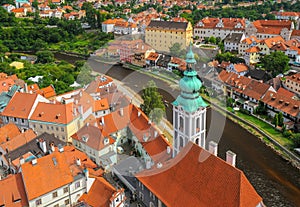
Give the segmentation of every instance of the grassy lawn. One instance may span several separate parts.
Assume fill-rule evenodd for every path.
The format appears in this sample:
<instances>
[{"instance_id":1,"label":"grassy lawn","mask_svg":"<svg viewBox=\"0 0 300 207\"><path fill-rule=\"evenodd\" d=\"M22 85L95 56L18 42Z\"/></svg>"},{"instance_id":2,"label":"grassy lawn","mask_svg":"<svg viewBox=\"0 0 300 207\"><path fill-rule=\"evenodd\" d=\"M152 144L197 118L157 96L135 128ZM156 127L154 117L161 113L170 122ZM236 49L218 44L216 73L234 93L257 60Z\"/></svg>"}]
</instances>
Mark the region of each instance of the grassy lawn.
<instances>
[{"instance_id":1,"label":"grassy lawn","mask_svg":"<svg viewBox=\"0 0 300 207\"><path fill-rule=\"evenodd\" d=\"M270 136L280 143L282 145L288 148L293 144L292 140L287 138L283 137L281 132L277 130L273 127L263 121L260 120L255 117L239 112L234 113L239 116L241 118L253 124Z\"/></svg>"}]
</instances>

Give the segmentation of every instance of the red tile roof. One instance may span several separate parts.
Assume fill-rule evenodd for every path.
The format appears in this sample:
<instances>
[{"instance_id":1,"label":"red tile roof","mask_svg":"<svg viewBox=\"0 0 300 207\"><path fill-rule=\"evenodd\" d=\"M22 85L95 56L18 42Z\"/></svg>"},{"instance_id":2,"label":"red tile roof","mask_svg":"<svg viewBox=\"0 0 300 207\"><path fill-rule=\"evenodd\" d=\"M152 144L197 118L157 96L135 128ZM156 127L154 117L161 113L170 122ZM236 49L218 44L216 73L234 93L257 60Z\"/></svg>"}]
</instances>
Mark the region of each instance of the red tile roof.
<instances>
[{"instance_id":1,"label":"red tile roof","mask_svg":"<svg viewBox=\"0 0 300 207\"><path fill-rule=\"evenodd\" d=\"M245 19L237 18L214 18L206 17L199 21L195 26L195 28L209 28L224 29L228 29L241 30L245 29ZM221 20L223 24L223 27L217 27L217 25ZM239 28L235 28L239 23L242 26ZM200 26L199 23L202 22L203 24L203 26Z\"/></svg>"},{"instance_id":2,"label":"red tile roof","mask_svg":"<svg viewBox=\"0 0 300 207\"><path fill-rule=\"evenodd\" d=\"M73 121L73 120L77 118L78 114L73 111L77 110L73 108L73 103L64 104L56 103L47 103L39 102L37 106L32 115L30 118L32 120L46 122L58 123L63 124L67 124Z\"/></svg>"},{"instance_id":3,"label":"red tile roof","mask_svg":"<svg viewBox=\"0 0 300 207\"><path fill-rule=\"evenodd\" d=\"M23 178L27 194L28 199L29 201L59 188L73 182L75 176L82 172L85 167L90 168L95 168L96 166L84 153L77 150L72 146L66 146L63 153L56 151L46 156L37 159L37 164L34 165L30 162L26 162L21 166L22 170ZM77 158L81 160L81 166L76 165L76 160Z\"/></svg>"},{"instance_id":4,"label":"red tile roof","mask_svg":"<svg viewBox=\"0 0 300 207\"><path fill-rule=\"evenodd\" d=\"M94 112L99 111L105 110L109 109L109 106L108 99L106 98L98 100L96 100L94 101L94 105L93 110Z\"/></svg>"},{"instance_id":5,"label":"red tile roof","mask_svg":"<svg viewBox=\"0 0 300 207\"><path fill-rule=\"evenodd\" d=\"M19 118L28 119L32 108L38 96L37 94L22 93L16 92L6 107L2 113L3 116L6 116Z\"/></svg>"},{"instance_id":6,"label":"red tile roof","mask_svg":"<svg viewBox=\"0 0 300 207\"><path fill-rule=\"evenodd\" d=\"M242 171L230 165L221 159L211 154L193 143L189 142L185 148L173 159L163 163L161 168L153 168L136 174L137 179L151 191L167 206L174 207L191 206L204 207L208 206L221 207L227 206L234 207L256 207L262 200L248 180Z\"/></svg>"},{"instance_id":7,"label":"red tile roof","mask_svg":"<svg viewBox=\"0 0 300 207\"><path fill-rule=\"evenodd\" d=\"M0 185L2 190L0 192L0 206L17 207L29 206L25 191L21 173L17 173L19 174L10 175L4 179L0 181Z\"/></svg>"},{"instance_id":8,"label":"red tile roof","mask_svg":"<svg viewBox=\"0 0 300 207\"><path fill-rule=\"evenodd\" d=\"M278 94L291 98L292 98L296 95L294 93L287 90L282 87L280 87L277 91Z\"/></svg>"},{"instance_id":9,"label":"red tile roof","mask_svg":"<svg viewBox=\"0 0 300 207\"><path fill-rule=\"evenodd\" d=\"M106 147L109 146L115 142L115 140L110 137L107 133L101 131L98 127L89 125L81 128L78 132L73 135L72 136L73 139L77 140L85 145L89 146L90 148L98 150L98 151L101 150ZM109 141L107 145L105 145L105 139L109 139L107 140ZM84 139L83 137L87 138L87 141L82 140Z\"/></svg>"},{"instance_id":10,"label":"red tile roof","mask_svg":"<svg viewBox=\"0 0 300 207\"><path fill-rule=\"evenodd\" d=\"M235 70L239 73L248 71L248 67L244 64L242 63L238 63L240 64L234 64L234 66Z\"/></svg>"},{"instance_id":11,"label":"red tile roof","mask_svg":"<svg viewBox=\"0 0 300 207\"><path fill-rule=\"evenodd\" d=\"M113 194L117 192L117 190L109 183L102 177L97 177L94 182L92 186L87 194L83 194L79 199L79 201L83 201L87 203L89 206L98 207L105 207L110 206L111 203L110 200L112 198Z\"/></svg>"},{"instance_id":12,"label":"red tile roof","mask_svg":"<svg viewBox=\"0 0 300 207\"><path fill-rule=\"evenodd\" d=\"M21 134L20 130L19 129L16 125L12 123L8 123L8 124L3 126L3 127L0 128L0 144L7 142L9 140L7 140L8 138L11 139L15 137L20 134Z\"/></svg>"},{"instance_id":13,"label":"red tile roof","mask_svg":"<svg viewBox=\"0 0 300 207\"><path fill-rule=\"evenodd\" d=\"M11 137L11 139L9 141L5 142L2 144L0 144L0 147L5 150L5 149L9 149L7 150L12 151L23 145L27 143L33 139L37 136L33 130L32 129L28 129L28 130L14 137Z\"/></svg>"},{"instance_id":14,"label":"red tile roof","mask_svg":"<svg viewBox=\"0 0 300 207\"><path fill-rule=\"evenodd\" d=\"M274 37L265 39L260 42L260 44L264 44L269 48L273 47L274 45L279 43L283 43L286 41L280 36L276 36Z\"/></svg>"},{"instance_id":15,"label":"red tile roof","mask_svg":"<svg viewBox=\"0 0 300 207\"><path fill-rule=\"evenodd\" d=\"M269 90L263 98L262 97L262 102L263 102L268 105L277 109L294 117L296 117L299 113L299 111L300 101L296 100L293 99L280 93L275 93L270 91Z\"/></svg>"}]
</instances>

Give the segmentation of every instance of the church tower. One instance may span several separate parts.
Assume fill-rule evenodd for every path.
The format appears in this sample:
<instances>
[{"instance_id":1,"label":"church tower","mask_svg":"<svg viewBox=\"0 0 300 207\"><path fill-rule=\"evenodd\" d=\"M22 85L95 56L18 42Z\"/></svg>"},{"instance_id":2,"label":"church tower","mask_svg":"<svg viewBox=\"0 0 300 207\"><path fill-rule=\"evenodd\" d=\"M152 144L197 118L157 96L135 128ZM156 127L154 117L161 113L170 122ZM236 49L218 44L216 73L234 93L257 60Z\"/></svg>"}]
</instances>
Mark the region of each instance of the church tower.
<instances>
[{"instance_id":1,"label":"church tower","mask_svg":"<svg viewBox=\"0 0 300 207\"><path fill-rule=\"evenodd\" d=\"M191 44L187 53L186 58L187 69L184 72L184 77L180 80L179 84L181 93L173 103L173 125L174 129L173 148L173 157L175 157L186 144L190 141L195 143L205 149L206 127L206 110L207 104L203 100L199 93L199 91L202 85L201 81L197 78L197 72L194 70L196 62L192 48L192 44Z\"/></svg>"}]
</instances>

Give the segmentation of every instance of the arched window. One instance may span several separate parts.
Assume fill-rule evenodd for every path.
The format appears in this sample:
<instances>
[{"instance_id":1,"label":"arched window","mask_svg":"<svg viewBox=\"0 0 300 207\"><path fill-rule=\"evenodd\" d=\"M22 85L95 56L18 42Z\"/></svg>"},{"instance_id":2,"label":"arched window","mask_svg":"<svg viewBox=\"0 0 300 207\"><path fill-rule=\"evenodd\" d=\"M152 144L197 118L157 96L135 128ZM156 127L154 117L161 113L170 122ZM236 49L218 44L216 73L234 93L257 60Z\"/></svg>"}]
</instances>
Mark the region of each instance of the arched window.
<instances>
[{"instance_id":1,"label":"arched window","mask_svg":"<svg viewBox=\"0 0 300 207\"><path fill-rule=\"evenodd\" d=\"M196 144L200 146L199 143L200 145L200 141L198 137L196 140L195 138L195 144Z\"/></svg>"},{"instance_id":2,"label":"arched window","mask_svg":"<svg viewBox=\"0 0 300 207\"><path fill-rule=\"evenodd\" d=\"M179 146L181 149L184 145L184 139L181 135L179 138Z\"/></svg>"},{"instance_id":3,"label":"arched window","mask_svg":"<svg viewBox=\"0 0 300 207\"><path fill-rule=\"evenodd\" d=\"M183 117L180 116L179 121L179 127L180 131L183 131L183 125L184 127L183 121Z\"/></svg>"}]
</instances>

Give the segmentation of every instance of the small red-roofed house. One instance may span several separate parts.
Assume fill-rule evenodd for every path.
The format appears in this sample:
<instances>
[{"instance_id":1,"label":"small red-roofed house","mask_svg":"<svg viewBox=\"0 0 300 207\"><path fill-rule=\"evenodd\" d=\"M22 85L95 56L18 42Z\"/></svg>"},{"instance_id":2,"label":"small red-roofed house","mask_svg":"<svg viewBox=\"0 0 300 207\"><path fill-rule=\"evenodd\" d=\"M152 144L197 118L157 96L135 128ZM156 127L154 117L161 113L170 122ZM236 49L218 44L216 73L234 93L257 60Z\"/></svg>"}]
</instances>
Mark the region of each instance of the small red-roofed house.
<instances>
[{"instance_id":1,"label":"small red-roofed house","mask_svg":"<svg viewBox=\"0 0 300 207\"><path fill-rule=\"evenodd\" d=\"M248 73L248 66L242 63L234 64L232 63L228 66L227 66L226 70L230 72L233 72L239 75L242 75L243 76Z\"/></svg>"},{"instance_id":2,"label":"small red-roofed house","mask_svg":"<svg viewBox=\"0 0 300 207\"><path fill-rule=\"evenodd\" d=\"M34 129L38 135L42 134L44 132L55 135L55 137L65 142L71 142L71 135L75 133L81 125L80 122L80 116L73 104L73 103L62 104L60 103L45 103L41 102L37 104L35 109L30 117L29 124L30 128Z\"/></svg>"},{"instance_id":3,"label":"small red-roofed house","mask_svg":"<svg viewBox=\"0 0 300 207\"><path fill-rule=\"evenodd\" d=\"M79 130L79 131L72 135L72 143L77 149L82 151L86 153L89 158L97 164L105 169L108 169L113 165L117 163L117 154L115 151L115 140L111 137L104 131L99 129L97 126L92 126L94 125L87 124Z\"/></svg>"},{"instance_id":4,"label":"small red-roofed house","mask_svg":"<svg viewBox=\"0 0 300 207\"><path fill-rule=\"evenodd\" d=\"M38 103L43 102L48 102L50 101L38 94L22 93L18 92L14 94L14 95L6 107L3 111L1 115L2 117L3 123L6 124L10 122L14 123L21 129L29 129L29 118L30 118Z\"/></svg>"},{"instance_id":5,"label":"small red-roofed house","mask_svg":"<svg viewBox=\"0 0 300 207\"><path fill-rule=\"evenodd\" d=\"M97 177L94 182L90 190L87 194L83 194L79 199L79 201L83 202L89 205L89 206L98 207L114 206L118 207L122 207L124 206L126 197L125 196L124 189L117 189L114 187L109 183L102 177Z\"/></svg>"},{"instance_id":6,"label":"small red-roofed house","mask_svg":"<svg viewBox=\"0 0 300 207\"><path fill-rule=\"evenodd\" d=\"M296 73L296 74L284 77L282 83L283 87L292 92L298 95L300 95L300 73Z\"/></svg>"}]
</instances>

